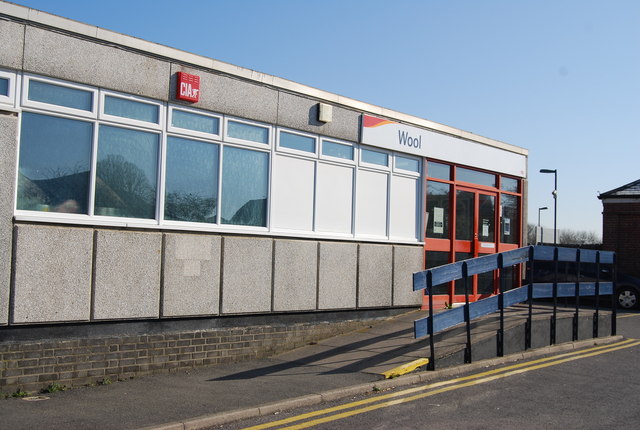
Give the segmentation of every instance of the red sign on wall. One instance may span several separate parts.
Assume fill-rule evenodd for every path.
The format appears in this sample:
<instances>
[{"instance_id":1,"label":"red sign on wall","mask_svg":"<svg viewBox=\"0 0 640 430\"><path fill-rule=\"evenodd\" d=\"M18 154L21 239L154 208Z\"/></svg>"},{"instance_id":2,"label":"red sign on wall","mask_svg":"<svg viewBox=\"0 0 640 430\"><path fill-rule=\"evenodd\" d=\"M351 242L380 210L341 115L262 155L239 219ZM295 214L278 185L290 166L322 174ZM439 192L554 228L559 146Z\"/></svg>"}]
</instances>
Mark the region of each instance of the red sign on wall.
<instances>
[{"instance_id":1,"label":"red sign on wall","mask_svg":"<svg viewBox=\"0 0 640 430\"><path fill-rule=\"evenodd\" d=\"M198 76L182 72L177 72L177 78L176 99L193 102L198 102L200 93L200 77Z\"/></svg>"}]
</instances>

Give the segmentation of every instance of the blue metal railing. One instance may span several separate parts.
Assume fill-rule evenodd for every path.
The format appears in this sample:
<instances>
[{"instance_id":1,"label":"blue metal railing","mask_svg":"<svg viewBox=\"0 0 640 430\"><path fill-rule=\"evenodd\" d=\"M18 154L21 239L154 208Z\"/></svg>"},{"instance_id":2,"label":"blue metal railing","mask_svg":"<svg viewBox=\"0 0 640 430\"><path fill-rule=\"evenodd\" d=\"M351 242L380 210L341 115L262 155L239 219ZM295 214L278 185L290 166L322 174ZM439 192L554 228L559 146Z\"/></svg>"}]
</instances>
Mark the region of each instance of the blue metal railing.
<instances>
[{"instance_id":1,"label":"blue metal railing","mask_svg":"<svg viewBox=\"0 0 640 430\"><path fill-rule=\"evenodd\" d=\"M466 326L467 343L465 349L465 363L472 362L471 346L471 320L499 311L500 315L497 336L497 355L502 357L504 348L504 309L519 303L528 302L528 314L525 326L525 349L531 348L531 339L533 310L532 299L553 298L553 311L550 324L550 344L556 344L557 299L561 297L575 297L572 340L577 340L580 297L595 296L595 309L593 323L593 337L598 337L598 326L601 295L611 295L615 290L615 252L544 246L531 246L523 248L448 264L413 274L413 287L415 291L424 289L429 298L429 316L415 321L414 326L415 337L420 338L428 335L430 339L430 357L428 369L435 370L435 360L434 334L464 322ZM462 280L465 293L465 305L433 315L433 287L456 280ZM471 303L469 301L469 281L473 275L499 270L499 290L497 295ZM505 269L524 263L528 264L528 284L505 292ZM547 261L553 263L553 282L535 283L535 261ZM575 263L575 282L559 282L559 262ZM595 265L595 280L590 282L581 282L583 264ZM611 281L601 282L601 265L612 265ZM611 334L616 335L616 301L611 299Z\"/></svg>"}]
</instances>

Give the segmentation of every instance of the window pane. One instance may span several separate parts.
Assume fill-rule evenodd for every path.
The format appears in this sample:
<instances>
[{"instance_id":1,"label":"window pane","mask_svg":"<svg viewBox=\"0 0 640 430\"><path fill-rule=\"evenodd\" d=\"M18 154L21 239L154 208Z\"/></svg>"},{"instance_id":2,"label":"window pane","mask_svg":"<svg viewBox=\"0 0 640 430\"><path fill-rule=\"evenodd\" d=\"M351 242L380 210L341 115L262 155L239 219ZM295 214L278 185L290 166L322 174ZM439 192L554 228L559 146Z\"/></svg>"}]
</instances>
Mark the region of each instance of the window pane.
<instances>
[{"instance_id":1,"label":"window pane","mask_svg":"<svg viewBox=\"0 0 640 430\"><path fill-rule=\"evenodd\" d=\"M428 161L427 164L427 173L428 177L439 179L447 180L451 180L451 169L449 165Z\"/></svg>"},{"instance_id":2,"label":"window pane","mask_svg":"<svg viewBox=\"0 0 640 430\"><path fill-rule=\"evenodd\" d=\"M495 196L479 194L479 214L478 237L481 242L495 242L495 203L496 199Z\"/></svg>"},{"instance_id":3,"label":"window pane","mask_svg":"<svg viewBox=\"0 0 640 430\"><path fill-rule=\"evenodd\" d=\"M469 169L457 167L456 170L456 181L459 181L477 184L492 187L496 187L496 179L495 175L490 174Z\"/></svg>"},{"instance_id":4,"label":"window pane","mask_svg":"<svg viewBox=\"0 0 640 430\"><path fill-rule=\"evenodd\" d=\"M502 243L519 244L519 227L518 202L519 198L516 196L502 194L501 197L502 214L501 221L501 238L500 240Z\"/></svg>"},{"instance_id":5,"label":"window pane","mask_svg":"<svg viewBox=\"0 0 640 430\"><path fill-rule=\"evenodd\" d=\"M228 121L227 128L227 134L229 137L267 144L269 143L269 130L266 128L233 121Z\"/></svg>"},{"instance_id":6,"label":"window pane","mask_svg":"<svg viewBox=\"0 0 640 430\"><path fill-rule=\"evenodd\" d=\"M322 146L322 154L328 156L349 160L353 160L354 156L354 150L352 146L328 141L323 141Z\"/></svg>"},{"instance_id":7,"label":"window pane","mask_svg":"<svg viewBox=\"0 0 640 430\"><path fill-rule=\"evenodd\" d=\"M17 209L45 211L50 212L87 213L87 208L93 127L91 123L24 112L22 116L17 203Z\"/></svg>"},{"instance_id":8,"label":"window pane","mask_svg":"<svg viewBox=\"0 0 640 430\"><path fill-rule=\"evenodd\" d=\"M474 205L475 197L474 193L465 191L457 190L456 193L456 233L455 235L457 240L462 240L469 241L473 240L474 234Z\"/></svg>"},{"instance_id":9,"label":"window pane","mask_svg":"<svg viewBox=\"0 0 640 430\"><path fill-rule=\"evenodd\" d=\"M9 80L5 78L0 78L0 95L8 96L9 86Z\"/></svg>"},{"instance_id":10,"label":"window pane","mask_svg":"<svg viewBox=\"0 0 640 430\"><path fill-rule=\"evenodd\" d=\"M221 215L222 223L229 224L259 226L266 226L269 155L266 153L225 146L223 154L222 189L222 200Z\"/></svg>"},{"instance_id":11,"label":"window pane","mask_svg":"<svg viewBox=\"0 0 640 430\"><path fill-rule=\"evenodd\" d=\"M518 188L519 182L517 179L502 177L501 180L501 188L503 191L514 192L518 192L519 190Z\"/></svg>"},{"instance_id":12,"label":"window pane","mask_svg":"<svg viewBox=\"0 0 640 430\"><path fill-rule=\"evenodd\" d=\"M314 138L309 137L285 132L280 132L280 137L279 146L307 152L315 153L315 147L316 143Z\"/></svg>"},{"instance_id":13,"label":"window pane","mask_svg":"<svg viewBox=\"0 0 640 430\"><path fill-rule=\"evenodd\" d=\"M88 111L92 111L93 101L93 92L46 83L35 80L29 80L29 85L28 96L29 100L51 104L77 109Z\"/></svg>"},{"instance_id":14,"label":"window pane","mask_svg":"<svg viewBox=\"0 0 640 430\"><path fill-rule=\"evenodd\" d=\"M455 289L454 291L455 295L464 295L465 293L464 283L463 279L459 279L455 281ZM455 262L460 261L468 259L473 258L473 253L459 252L455 252ZM469 277L467 281L467 290L469 294L473 294L473 277Z\"/></svg>"},{"instance_id":15,"label":"window pane","mask_svg":"<svg viewBox=\"0 0 640 430\"><path fill-rule=\"evenodd\" d=\"M409 171L418 172L419 174L420 168L420 161L416 159L403 157L396 155L396 168Z\"/></svg>"},{"instance_id":16,"label":"window pane","mask_svg":"<svg viewBox=\"0 0 640 430\"><path fill-rule=\"evenodd\" d=\"M366 149L362 149L361 152L362 161L366 163L375 164L383 166L388 166L388 154L376 151Z\"/></svg>"},{"instance_id":17,"label":"window pane","mask_svg":"<svg viewBox=\"0 0 640 430\"><path fill-rule=\"evenodd\" d=\"M426 251L425 257L425 261L426 269L430 269L436 267L444 265L449 264L449 252L433 251ZM436 295L446 295L450 294L450 283L445 283L433 287L433 293Z\"/></svg>"},{"instance_id":18,"label":"window pane","mask_svg":"<svg viewBox=\"0 0 640 430\"><path fill-rule=\"evenodd\" d=\"M105 114L142 121L154 123L159 123L159 106L155 105L111 96L106 96L104 110Z\"/></svg>"},{"instance_id":19,"label":"window pane","mask_svg":"<svg viewBox=\"0 0 640 430\"><path fill-rule=\"evenodd\" d=\"M217 118L174 109L172 111L172 126L190 130L212 134L219 134L219 119Z\"/></svg>"},{"instance_id":20,"label":"window pane","mask_svg":"<svg viewBox=\"0 0 640 430\"><path fill-rule=\"evenodd\" d=\"M432 181L427 181L427 220L426 238L436 238L449 239L449 225L450 189L450 185Z\"/></svg>"},{"instance_id":21,"label":"window pane","mask_svg":"<svg viewBox=\"0 0 640 430\"><path fill-rule=\"evenodd\" d=\"M95 214L101 215L154 219L156 210L156 193L159 135L152 133L101 125L99 131L99 136L95 204Z\"/></svg>"},{"instance_id":22,"label":"window pane","mask_svg":"<svg viewBox=\"0 0 640 430\"><path fill-rule=\"evenodd\" d=\"M217 211L218 171L219 145L174 137L168 137L167 144L165 206L164 219L197 222L215 223Z\"/></svg>"}]
</instances>

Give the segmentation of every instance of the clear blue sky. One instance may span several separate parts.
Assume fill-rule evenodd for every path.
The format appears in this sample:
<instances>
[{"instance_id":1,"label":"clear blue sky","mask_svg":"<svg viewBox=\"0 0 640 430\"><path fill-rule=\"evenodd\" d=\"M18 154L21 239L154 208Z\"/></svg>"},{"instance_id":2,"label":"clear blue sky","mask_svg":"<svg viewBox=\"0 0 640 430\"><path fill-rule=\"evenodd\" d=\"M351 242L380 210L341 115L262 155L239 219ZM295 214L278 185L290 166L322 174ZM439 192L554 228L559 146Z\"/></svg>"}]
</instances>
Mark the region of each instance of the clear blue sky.
<instances>
[{"instance_id":1,"label":"clear blue sky","mask_svg":"<svg viewBox=\"0 0 640 430\"><path fill-rule=\"evenodd\" d=\"M601 232L601 204L596 195L640 178L640 146L638 134L640 119L640 0L528 0L420 0L324 0L320 1L286 0L120 0L98 1L74 0L13 0L19 4L245 67L524 147L529 150L529 222L537 223L537 207L552 206L553 175L538 174L540 168L558 169L558 227ZM553 210L543 212L542 225L553 227Z\"/></svg>"}]
</instances>

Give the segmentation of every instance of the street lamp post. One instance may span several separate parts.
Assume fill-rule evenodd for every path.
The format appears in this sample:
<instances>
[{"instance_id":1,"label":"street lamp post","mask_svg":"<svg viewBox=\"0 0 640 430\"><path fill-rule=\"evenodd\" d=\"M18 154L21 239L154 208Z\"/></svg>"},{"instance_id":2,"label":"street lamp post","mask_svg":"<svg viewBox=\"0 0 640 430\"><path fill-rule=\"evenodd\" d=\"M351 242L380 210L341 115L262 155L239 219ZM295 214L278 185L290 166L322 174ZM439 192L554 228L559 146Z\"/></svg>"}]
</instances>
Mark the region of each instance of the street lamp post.
<instances>
[{"instance_id":1,"label":"street lamp post","mask_svg":"<svg viewBox=\"0 0 640 430\"><path fill-rule=\"evenodd\" d=\"M552 193L554 200L554 246L558 245L557 244L557 193L558 195L557 188L557 169L540 169L540 173L554 173L554 189Z\"/></svg>"},{"instance_id":2,"label":"street lamp post","mask_svg":"<svg viewBox=\"0 0 640 430\"><path fill-rule=\"evenodd\" d=\"M538 222L537 227L538 225L538 230L541 231L541 229L540 215L542 210L546 210L549 208L545 206L546 207L542 207L538 208ZM542 232L541 232L540 239L540 244L544 244L543 240L543 236Z\"/></svg>"}]
</instances>

